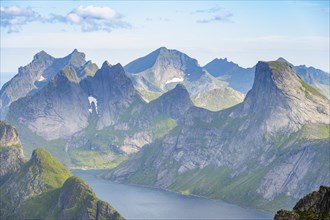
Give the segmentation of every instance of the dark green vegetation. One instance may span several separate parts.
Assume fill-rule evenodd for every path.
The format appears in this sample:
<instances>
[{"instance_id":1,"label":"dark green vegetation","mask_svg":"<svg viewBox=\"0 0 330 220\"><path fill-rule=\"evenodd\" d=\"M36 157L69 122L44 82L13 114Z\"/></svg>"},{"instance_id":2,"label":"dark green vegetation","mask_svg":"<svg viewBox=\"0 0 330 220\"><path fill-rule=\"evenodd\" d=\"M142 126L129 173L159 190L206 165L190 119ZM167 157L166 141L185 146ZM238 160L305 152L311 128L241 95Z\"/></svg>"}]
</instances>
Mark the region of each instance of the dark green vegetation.
<instances>
[{"instance_id":1,"label":"dark green vegetation","mask_svg":"<svg viewBox=\"0 0 330 220\"><path fill-rule=\"evenodd\" d=\"M324 220L330 218L330 187L324 186L320 186L319 190L310 193L298 201L298 202L294 207L292 211L282 210L278 211L275 216L274 220L284 220L288 219L293 220Z\"/></svg>"},{"instance_id":2,"label":"dark green vegetation","mask_svg":"<svg viewBox=\"0 0 330 220\"><path fill-rule=\"evenodd\" d=\"M41 148L37 148L33 153L31 159L21 167L22 168L12 174L0 187L1 195L0 215L2 219L124 219L107 203L99 200L91 188L78 177L72 176L69 170L60 163L47 152Z\"/></svg>"},{"instance_id":3,"label":"dark green vegetation","mask_svg":"<svg viewBox=\"0 0 330 220\"><path fill-rule=\"evenodd\" d=\"M107 203L99 200L90 187L79 178L71 175L70 171L45 150L41 148L37 148L33 152L30 160L24 163L23 158L23 154L15 128L0 121L0 135L1 147L0 156L1 160L0 191L1 198L0 203L0 218L5 220L14 219L116 219L124 219Z\"/></svg>"}]
</instances>

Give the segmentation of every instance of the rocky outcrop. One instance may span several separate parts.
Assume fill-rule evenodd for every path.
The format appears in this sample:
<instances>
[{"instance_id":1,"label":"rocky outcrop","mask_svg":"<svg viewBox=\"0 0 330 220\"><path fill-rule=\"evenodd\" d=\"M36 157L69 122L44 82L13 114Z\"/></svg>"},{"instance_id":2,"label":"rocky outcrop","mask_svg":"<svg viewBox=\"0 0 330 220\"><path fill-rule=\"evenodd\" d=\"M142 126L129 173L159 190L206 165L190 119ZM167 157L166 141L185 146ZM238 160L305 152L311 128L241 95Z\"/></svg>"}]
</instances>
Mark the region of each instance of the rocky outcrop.
<instances>
[{"instance_id":1,"label":"rocky outcrop","mask_svg":"<svg viewBox=\"0 0 330 220\"><path fill-rule=\"evenodd\" d=\"M0 185L6 180L8 179L10 175L11 175L21 168L24 162L23 153L23 149L22 151L21 145L16 129L2 121L0 121L0 168L1 166L0 173Z\"/></svg>"},{"instance_id":2,"label":"rocky outcrop","mask_svg":"<svg viewBox=\"0 0 330 220\"><path fill-rule=\"evenodd\" d=\"M149 103L148 107L151 109L149 110L155 114L153 115L161 114L159 113L165 114L177 120L178 120L183 117L190 107L194 106L193 105L192 101L190 99L189 94L186 88L181 84L177 84L175 88L164 94L157 99Z\"/></svg>"},{"instance_id":3,"label":"rocky outcrop","mask_svg":"<svg viewBox=\"0 0 330 220\"><path fill-rule=\"evenodd\" d=\"M59 212L58 218L61 219L111 219L116 220L123 219L117 211L107 203L97 199L95 194L89 186L85 183L78 177L73 176L73 177L68 178L61 189L57 205Z\"/></svg>"},{"instance_id":4,"label":"rocky outcrop","mask_svg":"<svg viewBox=\"0 0 330 220\"><path fill-rule=\"evenodd\" d=\"M274 220L317 220L330 219L330 187L324 186L320 186L319 190L314 192L310 193L301 199L299 201L294 207L292 211L281 210L276 213Z\"/></svg>"},{"instance_id":5,"label":"rocky outcrop","mask_svg":"<svg viewBox=\"0 0 330 220\"><path fill-rule=\"evenodd\" d=\"M22 97L28 96L34 94L38 90L46 86L64 67L68 66L74 68L77 73L80 79L87 77L89 75L94 75L98 67L90 61L86 62L84 53L79 52L75 49L72 53L65 57L61 58L55 58L48 54L44 51L37 53L31 63L26 66L18 68L18 74L8 82L2 87L0 93L0 97L1 119L5 119L9 107L11 103L17 100Z\"/></svg>"}]
</instances>

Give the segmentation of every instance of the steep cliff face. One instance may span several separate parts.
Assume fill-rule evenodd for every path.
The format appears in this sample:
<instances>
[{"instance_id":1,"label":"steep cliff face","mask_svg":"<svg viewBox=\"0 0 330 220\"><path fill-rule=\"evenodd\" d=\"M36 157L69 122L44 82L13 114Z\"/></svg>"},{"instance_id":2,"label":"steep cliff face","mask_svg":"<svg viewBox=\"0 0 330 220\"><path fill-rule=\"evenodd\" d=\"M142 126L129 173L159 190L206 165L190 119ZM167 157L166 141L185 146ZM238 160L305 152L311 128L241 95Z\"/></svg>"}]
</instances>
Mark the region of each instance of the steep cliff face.
<instances>
[{"instance_id":1,"label":"steep cliff face","mask_svg":"<svg viewBox=\"0 0 330 220\"><path fill-rule=\"evenodd\" d=\"M85 59L85 54L74 50L72 53L65 57L61 58L55 58L43 51L36 54L32 62L26 66L18 68L18 74L1 88L0 97L1 119L5 118L10 104L15 101L22 97L28 96L34 93L45 86L66 66L74 68L77 73L80 79L84 78L89 75L94 75L98 67L90 61L87 62Z\"/></svg>"},{"instance_id":2,"label":"steep cliff face","mask_svg":"<svg viewBox=\"0 0 330 220\"><path fill-rule=\"evenodd\" d=\"M20 124L26 127L38 135L43 137L48 140L61 138L65 138L86 127L88 119L89 113L88 111L89 107L88 97L79 85L78 78L74 69L70 67L66 67L46 86L32 96L25 97L13 103L10 107L10 111L7 116L7 119L18 127L20 127Z\"/></svg>"},{"instance_id":3,"label":"steep cliff face","mask_svg":"<svg viewBox=\"0 0 330 220\"><path fill-rule=\"evenodd\" d=\"M274 220L315 220L330 219L330 187L324 186L320 186L319 190L314 192L310 193L298 201L298 202L294 207L292 211L281 210L275 215Z\"/></svg>"},{"instance_id":4,"label":"steep cliff face","mask_svg":"<svg viewBox=\"0 0 330 220\"><path fill-rule=\"evenodd\" d=\"M247 95L242 105L233 112L233 117L237 117L241 118L255 114L262 122L263 129L270 133L279 131L288 132L294 132L300 129L304 123L312 123L329 124L329 110L328 106L329 102L325 97L314 88L306 84L293 70L291 66L289 66L287 62L275 61L271 62L258 62L256 69L255 81L251 91Z\"/></svg>"},{"instance_id":5,"label":"steep cliff face","mask_svg":"<svg viewBox=\"0 0 330 220\"><path fill-rule=\"evenodd\" d=\"M96 117L98 130L118 122L121 110L129 107L134 102L141 104L144 103L136 91L120 64L112 66L106 63L98 70L94 77L88 77L81 81L74 68L70 67L65 68L44 88L32 96L23 98L12 104L7 119L18 127L23 126L47 140L52 140L62 138L66 139L87 127L92 116Z\"/></svg>"},{"instance_id":6,"label":"steep cliff face","mask_svg":"<svg viewBox=\"0 0 330 220\"><path fill-rule=\"evenodd\" d=\"M24 162L23 156L23 152L19 138L16 129L2 121L0 121L0 168L1 166L0 173L0 185L14 173L19 169L20 169Z\"/></svg>"},{"instance_id":7,"label":"steep cliff face","mask_svg":"<svg viewBox=\"0 0 330 220\"><path fill-rule=\"evenodd\" d=\"M291 206L294 200L321 185L328 185L330 177L328 172L329 162L328 158L329 150L329 101L313 88L308 86L292 70L285 62L261 62L257 65L254 86L242 104L220 112L212 112L194 107L190 108L178 122L178 125L163 138L147 146L134 156L109 173L108 177L120 181L160 187L188 194L195 194L215 198L220 198L233 202L273 210L281 206Z\"/></svg>"},{"instance_id":8,"label":"steep cliff face","mask_svg":"<svg viewBox=\"0 0 330 220\"><path fill-rule=\"evenodd\" d=\"M121 113L124 109L131 107L132 112L139 111L139 107L144 104L144 102L136 90L135 90L133 85L129 78L126 75L123 67L119 64L112 66L107 62L104 62L101 69L96 73L94 77L91 77L82 82L81 83L82 88L86 91L91 102L94 102L96 108L97 106L97 111L96 113L98 117L97 129L101 129L108 126L113 125L119 121Z\"/></svg>"}]
</instances>

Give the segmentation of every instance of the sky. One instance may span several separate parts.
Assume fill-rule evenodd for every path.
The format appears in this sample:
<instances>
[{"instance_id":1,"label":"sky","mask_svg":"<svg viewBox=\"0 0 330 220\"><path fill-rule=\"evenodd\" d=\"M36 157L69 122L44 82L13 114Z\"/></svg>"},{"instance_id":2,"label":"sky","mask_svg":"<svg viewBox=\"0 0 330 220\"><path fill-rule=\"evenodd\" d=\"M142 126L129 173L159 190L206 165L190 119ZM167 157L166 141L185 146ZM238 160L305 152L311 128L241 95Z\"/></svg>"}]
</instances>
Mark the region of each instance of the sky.
<instances>
[{"instance_id":1,"label":"sky","mask_svg":"<svg viewBox=\"0 0 330 220\"><path fill-rule=\"evenodd\" d=\"M118 62L124 65L137 58L144 56L160 47L164 46L170 49L176 49L198 60L201 67L216 58L226 58L244 67L254 66L259 60L274 60L281 57L296 65L304 64L308 66L313 66L329 72L329 31L329 1L154 1L11 1L1 0L1 36L0 40L1 57L0 70L2 78L2 83L17 72L18 67L27 65L36 53L43 50L55 57L63 57L72 52L75 48L86 54L86 58L100 65L106 60L113 64Z\"/></svg>"}]
</instances>

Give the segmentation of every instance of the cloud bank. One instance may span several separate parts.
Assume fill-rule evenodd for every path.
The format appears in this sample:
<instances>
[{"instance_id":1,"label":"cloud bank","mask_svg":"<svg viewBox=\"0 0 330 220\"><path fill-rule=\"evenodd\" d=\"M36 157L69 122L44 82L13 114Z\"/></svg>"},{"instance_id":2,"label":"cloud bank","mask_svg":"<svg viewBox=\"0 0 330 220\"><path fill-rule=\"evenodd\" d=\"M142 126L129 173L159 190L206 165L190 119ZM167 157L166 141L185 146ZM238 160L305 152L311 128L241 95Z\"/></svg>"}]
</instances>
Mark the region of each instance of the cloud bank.
<instances>
[{"instance_id":1,"label":"cloud bank","mask_svg":"<svg viewBox=\"0 0 330 220\"><path fill-rule=\"evenodd\" d=\"M101 31L105 31L110 32L115 29L122 28L129 28L132 26L123 20L123 16L114 10L109 7L98 7L91 5L89 6L80 6L74 9L65 16L53 14L51 15L50 22L60 22L78 26L80 27L82 31L86 32Z\"/></svg>"},{"instance_id":2,"label":"cloud bank","mask_svg":"<svg viewBox=\"0 0 330 220\"><path fill-rule=\"evenodd\" d=\"M22 25L23 26L29 23L29 22L40 21L41 17L36 11L34 11L30 8L22 8L18 6L11 6L7 7L0 7L1 19L1 27L7 28L8 29L8 33L18 32L22 29Z\"/></svg>"},{"instance_id":3,"label":"cloud bank","mask_svg":"<svg viewBox=\"0 0 330 220\"><path fill-rule=\"evenodd\" d=\"M79 6L75 8L65 15L53 14L48 15L48 17L43 17L38 13L30 8L24 8L17 6L1 7L1 27L8 29L8 33L18 32L21 31L23 26L31 22L54 23L63 23L79 27L81 31L86 32L104 31L109 32L113 31L114 29L125 28L131 28L131 25L123 20L123 16L110 7L98 7L91 5L87 6Z\"/></svg>"},{"instance_id":4,"label":"cloud bank","mask_svg":"<svg viewBox=\"0 0 330 220\"><path fill-rule=\"evenodd\" d=\"M232 13L221 7L217 6L216 7L205 9L196 10L194 13L201 14L207 14L208 17L206 18L200 19L195 22L199 23L203 23L220 22L231 22L231 18L233 15Z\"/></svg>"}]
</instances>

